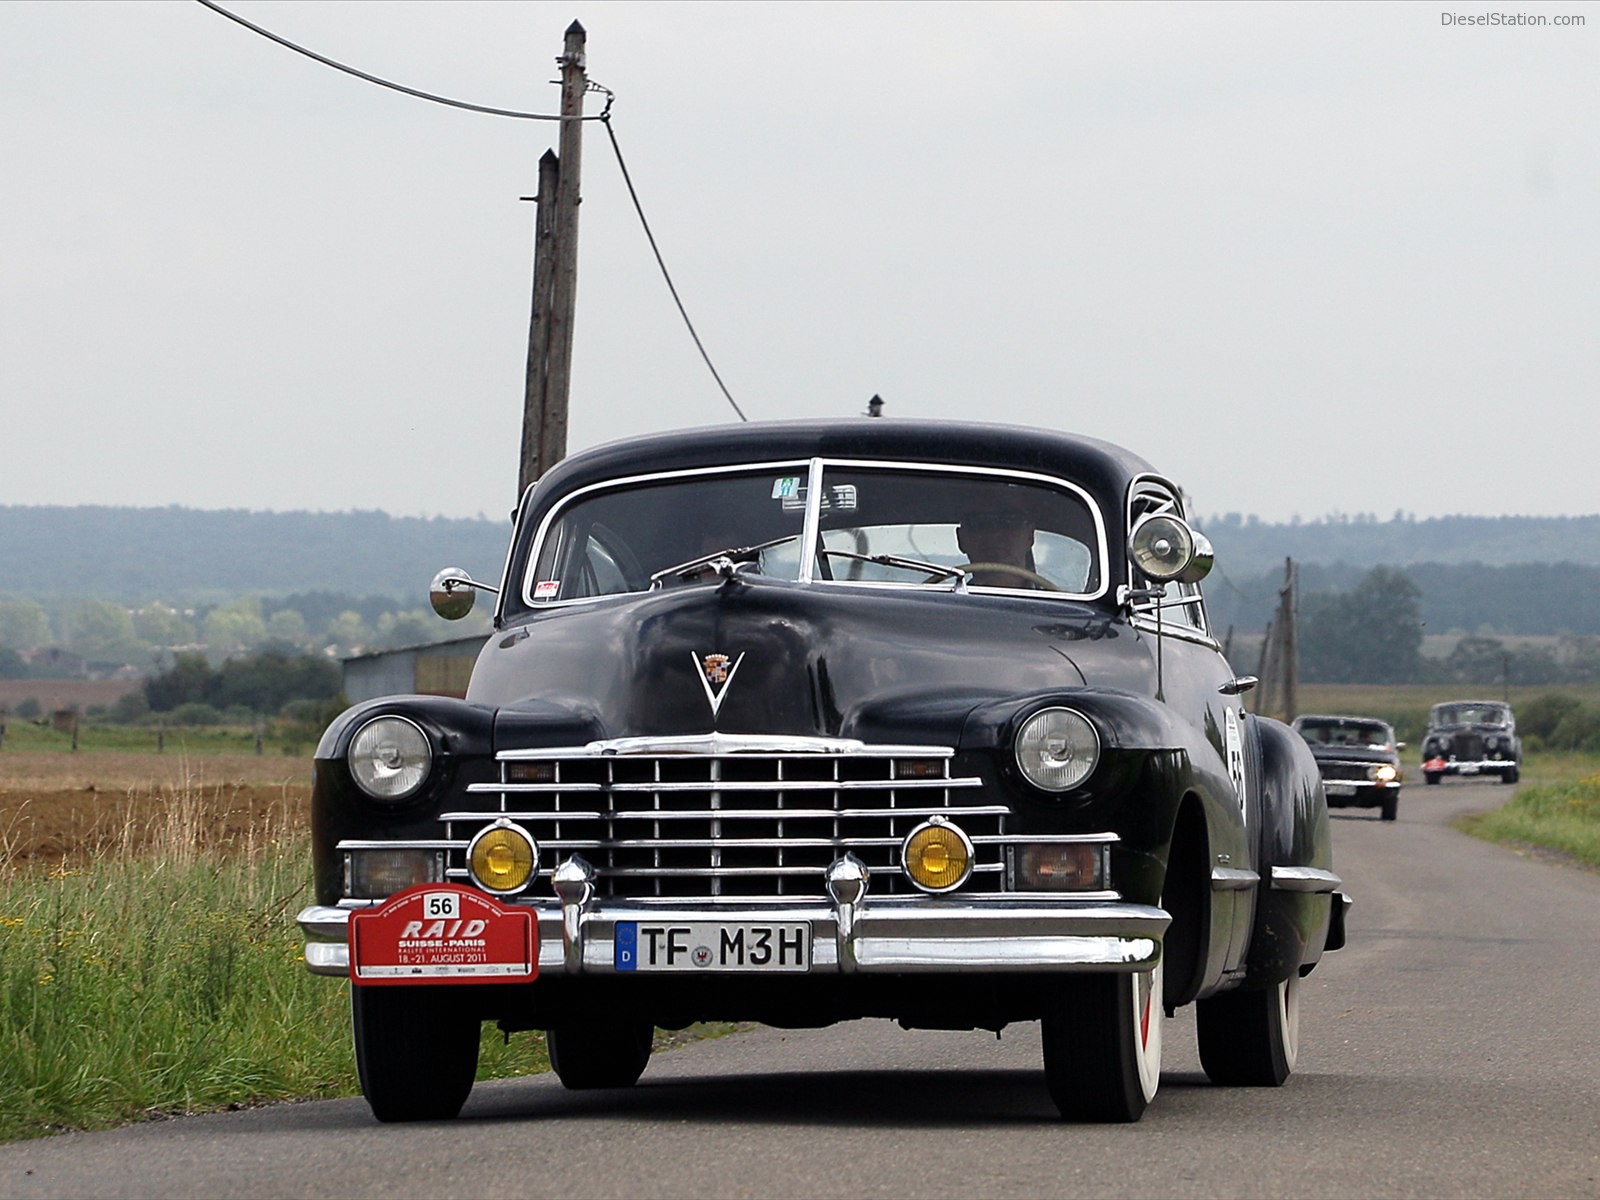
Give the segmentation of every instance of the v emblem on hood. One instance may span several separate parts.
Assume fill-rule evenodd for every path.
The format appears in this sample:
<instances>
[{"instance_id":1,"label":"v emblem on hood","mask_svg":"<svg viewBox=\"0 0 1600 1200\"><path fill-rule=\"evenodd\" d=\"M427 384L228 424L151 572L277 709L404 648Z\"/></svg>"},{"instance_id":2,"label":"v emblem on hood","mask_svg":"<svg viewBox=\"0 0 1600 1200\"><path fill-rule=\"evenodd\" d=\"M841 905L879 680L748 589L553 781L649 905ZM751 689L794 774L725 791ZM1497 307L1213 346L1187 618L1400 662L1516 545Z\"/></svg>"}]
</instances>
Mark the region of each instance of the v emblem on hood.
<instances>
[{"instance_id":1,"label":"v emblem on hood","mask_svg":"<svg viewBox=\"0 0 1600 1200\"><path fill-rule=\"evenodd\" d=\"M727 654L715 653L702 656L690 652L715 721L735 673L745 657L742 652L736 660L731 660Z\"/></svg>"}]
</instances>

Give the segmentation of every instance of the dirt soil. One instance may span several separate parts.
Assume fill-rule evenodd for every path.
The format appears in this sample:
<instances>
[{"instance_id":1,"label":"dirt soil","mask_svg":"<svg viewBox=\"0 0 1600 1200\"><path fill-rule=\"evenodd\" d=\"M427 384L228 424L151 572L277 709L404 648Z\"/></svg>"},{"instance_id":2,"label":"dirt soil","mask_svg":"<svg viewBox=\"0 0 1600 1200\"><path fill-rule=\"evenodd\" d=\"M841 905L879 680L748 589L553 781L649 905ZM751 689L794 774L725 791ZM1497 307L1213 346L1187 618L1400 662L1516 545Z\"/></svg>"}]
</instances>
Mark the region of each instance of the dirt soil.
<instances>
[{"instance_id":1,"label":"dirt soil","mask_svg":"<svg viewBox=\"0 0 1600 1200\"><path fill-rule=\"evenodd\" d=\"M308 825L311 759L240 755L201 757L128 753L0 752L0 867L54 866L82 851L99 852L119 847L134 848L181 830L220 842L269 828L301 831Z\"/></svg>"}]
</instances>

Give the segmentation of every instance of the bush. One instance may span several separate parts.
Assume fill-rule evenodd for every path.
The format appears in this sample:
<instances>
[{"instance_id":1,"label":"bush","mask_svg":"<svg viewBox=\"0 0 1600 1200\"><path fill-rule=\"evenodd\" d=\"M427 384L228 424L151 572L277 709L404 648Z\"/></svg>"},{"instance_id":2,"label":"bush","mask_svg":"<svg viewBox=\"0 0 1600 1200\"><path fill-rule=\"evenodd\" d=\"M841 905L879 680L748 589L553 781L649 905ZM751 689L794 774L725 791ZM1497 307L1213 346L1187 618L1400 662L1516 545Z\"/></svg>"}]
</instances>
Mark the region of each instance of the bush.
<instances>
[{"instance_id":1,"label":"bush","mask_svg":"<svg viewBox=\"0 0 1600 1200\"><path fill-rule=\"evenodd\" d=\"M1600 751L1600 709L1580 705L1567 713L1556 726L1547 741L1551 748L1590 751Z\"/></svg>"},{"instance_id":2,"label":"bush","mask_svg":"<svg viewBox=\"0 0 1600 1200\"><path fill-rule=\"evenodd\" d=\"M169 713L169 720L176 725L203 726L218 725L224 722L223 714L212 705L200 702L190 702L179 705Z\"/></svg>"},{"instance_id":3,"label":"bush","mask_svg":"<svg viewBox=\"0 0 1600 1200\"><path fill-rule=\"evenodd\" d=\"M1581 700L1567 695L1552 693L1540 695L1517 705L1515 713L1519 734L1536 737L1548 744L1558 726L1572 712L1583 707Z\"/></svg>"}]
</instances>

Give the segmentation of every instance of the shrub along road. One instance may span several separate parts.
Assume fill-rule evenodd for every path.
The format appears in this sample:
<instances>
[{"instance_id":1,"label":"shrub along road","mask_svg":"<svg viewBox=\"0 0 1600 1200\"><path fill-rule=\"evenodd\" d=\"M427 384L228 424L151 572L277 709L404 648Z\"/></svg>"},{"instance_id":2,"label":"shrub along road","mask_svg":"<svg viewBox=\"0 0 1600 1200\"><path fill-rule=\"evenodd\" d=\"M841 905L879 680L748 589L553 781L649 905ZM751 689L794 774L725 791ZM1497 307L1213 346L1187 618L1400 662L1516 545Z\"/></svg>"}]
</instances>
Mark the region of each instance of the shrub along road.
<instances>
[{"instance_id":1,"label":"shrub along road","mask_svg":"<svg viewBox=\"0 0 1600 1200\"><path fill-rule=\"evenodd\" d=\"M1600 1192L1600 1147L1593 1130L1600 1104L1600 1010L1600 874L1543 862L1450 830L1455 816L1501 803L1505 793L1491 784L1449 781L1437 788L1408 787L1393 825L1357 809L1334 816L1336 865L1354 896L1349 948L1324 960L1304 991L1300 1070L1282 1090L1212 1088L1199 1070L1189 1009L1168 1023L1162 1091L1137 1127L1066 1126L1055 1120L1039 1069L1036 1026L987 1034L906 1032L882 1021L804 1032L764 1030L691 1044L657 1058L632 1092L568 1093L549 1075L479 1085L459 1122L406 1127L376 1125L360 1100L308 1103L158 1122L102 1134L74 1134L0 1147L0 1196L110 1196L901 1196L941 1192L995 1196L1593 1196Z\"/></svg>"}]
</instances>

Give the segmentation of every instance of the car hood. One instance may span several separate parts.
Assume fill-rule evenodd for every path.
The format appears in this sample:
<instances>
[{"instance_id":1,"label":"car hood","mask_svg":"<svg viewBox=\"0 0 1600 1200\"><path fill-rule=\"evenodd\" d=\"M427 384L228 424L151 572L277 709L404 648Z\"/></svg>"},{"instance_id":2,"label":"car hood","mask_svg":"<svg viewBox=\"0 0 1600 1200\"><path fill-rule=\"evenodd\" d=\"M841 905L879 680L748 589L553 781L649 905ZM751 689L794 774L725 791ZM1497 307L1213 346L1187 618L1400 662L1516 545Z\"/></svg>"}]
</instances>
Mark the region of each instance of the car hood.
<instances>
[{"instance_id":1,"label":"car hood","mask_svg":"<svg viewBox=\"0 0 1600 1200\"><path fill-rule=\"evenodd\" d=\"M580 712L592 737L680 736L709 733L854 737L885 742L911 731L955 745L965 717L975 706L999 698L1090 685L1143 694L1154 691L1154 660L1150 642L1106 609L1076 602L902 589L796 584L747 575L644 594L551 608L492 636L476 663L467 699L502 709L503 722Z\"/></svg>"}]
</instances>

